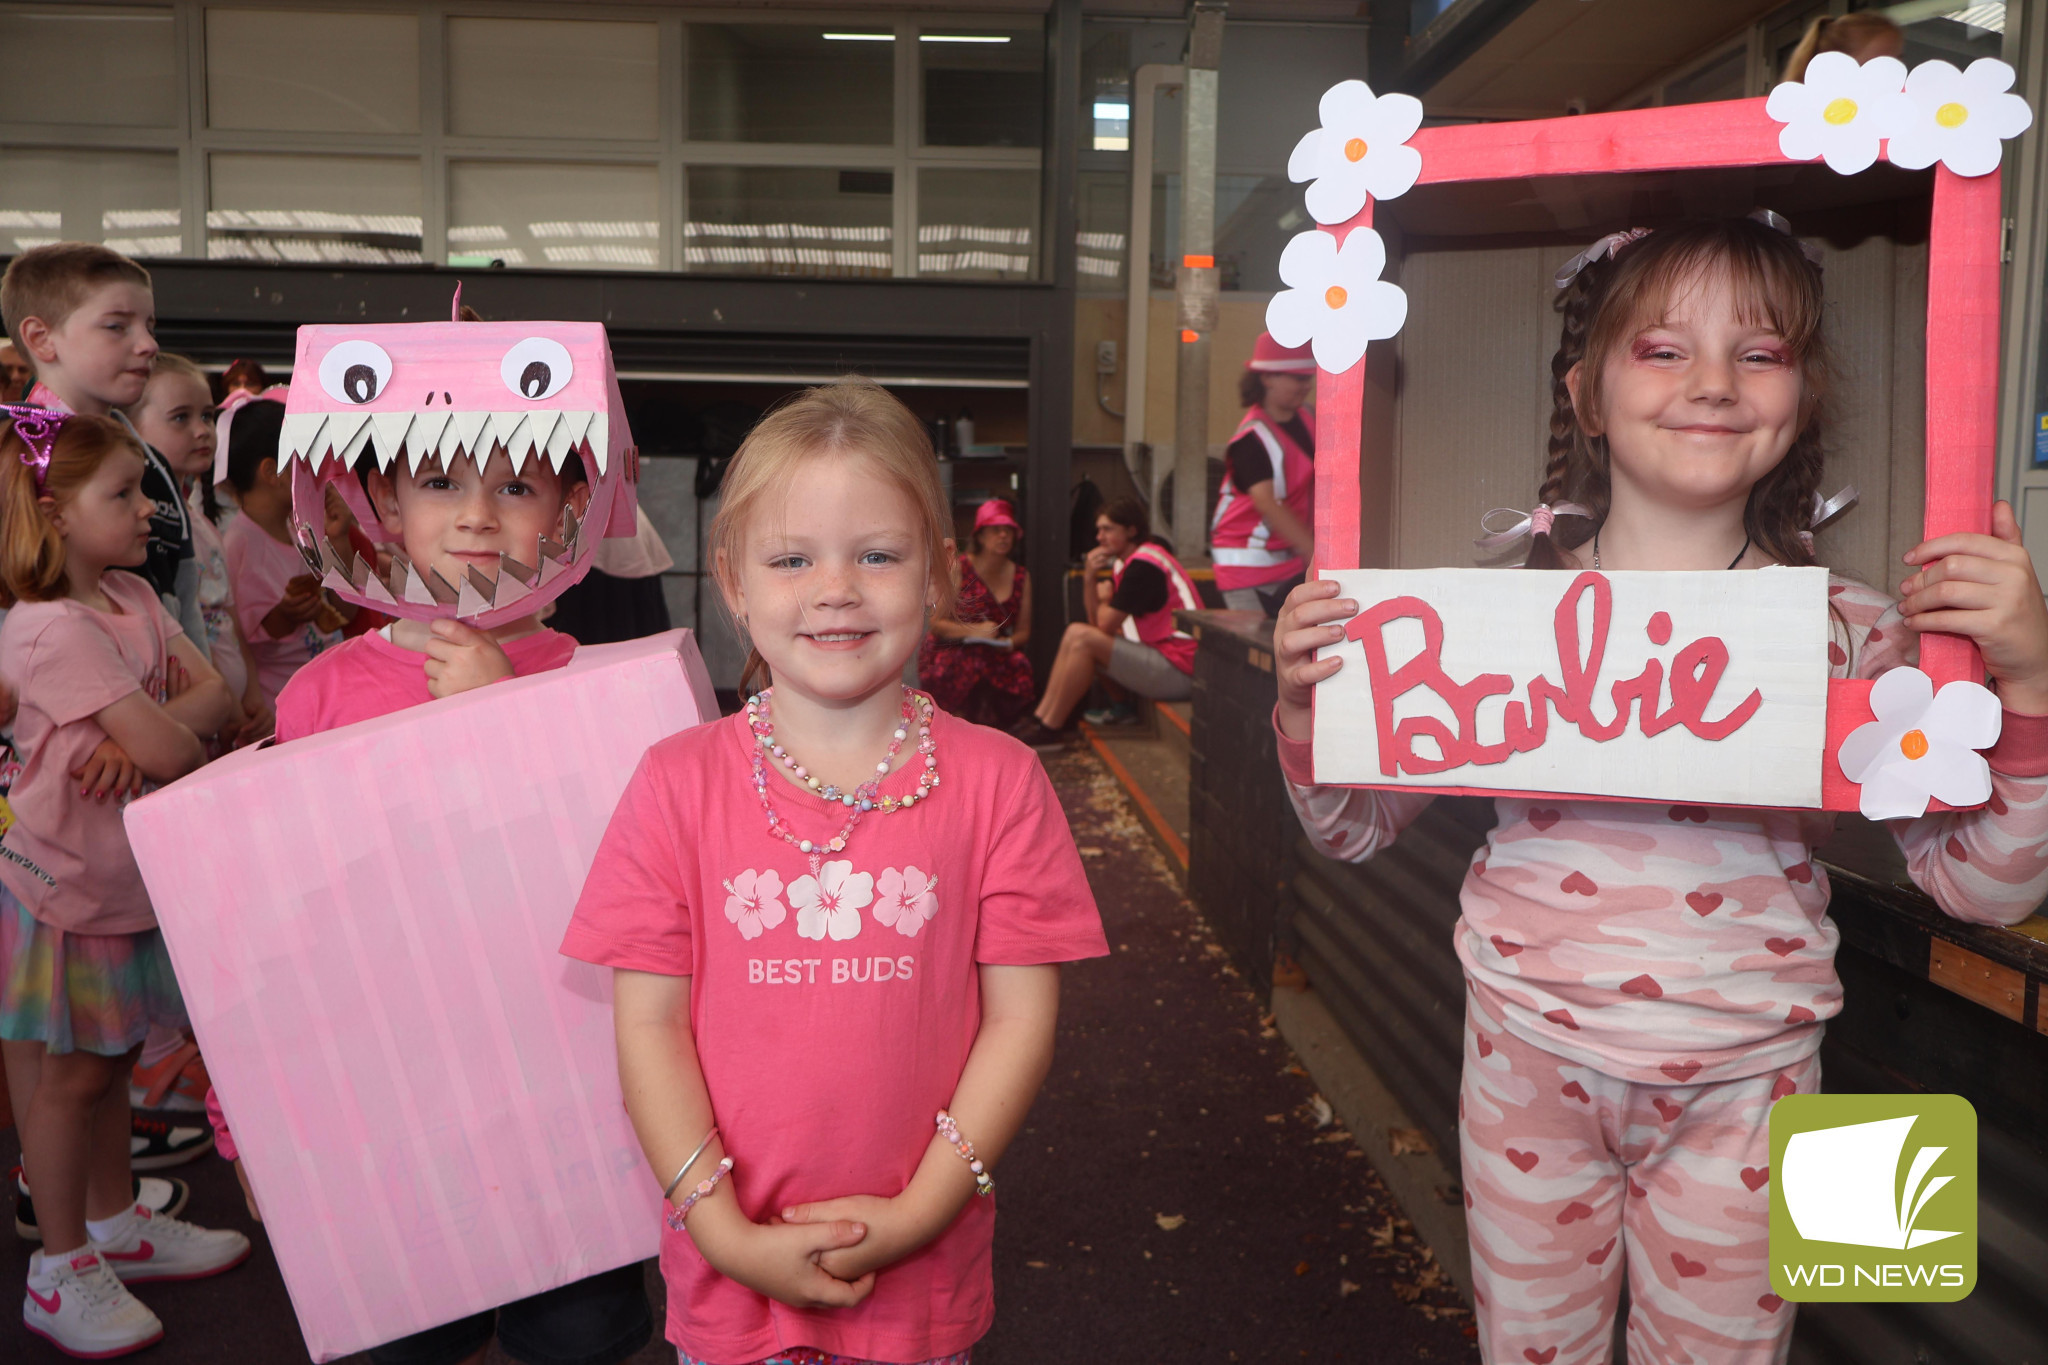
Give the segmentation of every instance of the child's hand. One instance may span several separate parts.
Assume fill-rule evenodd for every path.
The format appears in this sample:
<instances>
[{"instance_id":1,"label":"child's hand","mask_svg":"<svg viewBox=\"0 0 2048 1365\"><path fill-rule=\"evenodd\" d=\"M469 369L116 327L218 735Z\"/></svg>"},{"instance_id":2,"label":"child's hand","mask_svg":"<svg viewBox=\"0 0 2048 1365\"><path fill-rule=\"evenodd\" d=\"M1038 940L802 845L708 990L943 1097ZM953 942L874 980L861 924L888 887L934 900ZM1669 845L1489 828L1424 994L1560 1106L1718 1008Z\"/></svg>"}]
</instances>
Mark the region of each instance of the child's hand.
<instances>
[{"instance_id":1,"label":"child's hand","mask_svg":"<svg viewBox=\"0 0 2048 1365\"><path fill-rule=\"evenodd\" d=\"M904 1197L850 1196L784 1208L781 1221L793 1225L812 1225L842 1221L865 1226L868 1234L856 1244L829 1251L818 1257L818 1264L835 1278L851 1282L885 1268L912 1254L943 1230L944 1224L930 1226L932 1219L911 1208Z\"/></svg>"},{"instance_id":2,"label":"child's hand","mask_svg":"<svg viewBox=\"0 0 2048 1365\"><path fill-rule=\"evenodd\" d=\"M451 619L439 619L432 622L425 667L431 696L437 699L458 694L513 676L513 667L503 648L488 635L472 627Z\"/></svg>"},{"instance_id":3,"label":"child's hand","mask_svg":"<svg viewBox=\"0 0 2048 1365\"><path fill-rule=\"evenodd\" d=\"M862 1224L842 1221L807 1224L773 1223L764 1225L747 1222L743 1216L700 1218L713 1207L707 1204L694 1211L687 1229L707 1262L726 1277L789 1306L808 1309L854 1306L867 1297L875 1285L872 1272L848 1282L829 1274L820 1264L824 1255L858 1244L868 1232Z\"/></svg>"},{"instance_id":4,"label":"child's hand","mask_svg":"<svg viewBox=\"0 0 2048 1365\"><path fill-rule=\"evenodd\" d=\"M1994 505L1992 535L1958 534L1938 537L1913 548L1904 558L1918 570L1901 584L1901 610L1908 624L1918 631L1941 631L1966 636L1977 644L2004 707L2020 714L2048 715L2048 607L2010 506L2002 500Z\"/></svg>"},{"instance_id":5,"label":"child's hand","mask_svg":"<svg viewBox=\"0 0 2048 1365\"><path fill-rule=\"evenodd\" d=\"M256 743L274 733L276 726L276 717L274 709L259 690L251 688L253 695L244 697L242 708L246 718L235 740L234 748Z\"/></svg>"},{"instance_id":6,"label":"child's hand","mask_svg":"<svg viewBox=\"0 0 2048 1365\"><path fill-rule=\"evenodd\" d=\"M88 796L103 804L110 794L140 796L144 782L144 775L121 746L109 739L103 741L80 767L72 770L69 776L80 782L81 796Z\"/></svg>"},{"instance_id":7,"label":"child's hand","mask_svg":"<svg viewBox=\"0 0 2048 1365\"><path fill-rule=\"evenodd\" d=\"M1315 650L1341 643L1345 633L1341 622L1358 613L1357 601L1339 597L1339 585L1332 579L1316 579L1301 584L1291 591L1276 622L1274 667L1278 688L1278 713L1280 728L1290 739L1305 742L1311 737L1310 701L1315 685L1335 674L1343 664L1337 657L1314 658Z\"/></svg>"},{"instance_id":8,"label":"child's hand","mask_svg":"<svg viewBox=\"0 0 2048 1365\"><path fill-rule=\"evenodd\" d=\"M188 671L176 655L171 655L166 662L164 685L165 701L174 700L182 695L192 687L193 681Z\"/></svg>"}]
</instances>

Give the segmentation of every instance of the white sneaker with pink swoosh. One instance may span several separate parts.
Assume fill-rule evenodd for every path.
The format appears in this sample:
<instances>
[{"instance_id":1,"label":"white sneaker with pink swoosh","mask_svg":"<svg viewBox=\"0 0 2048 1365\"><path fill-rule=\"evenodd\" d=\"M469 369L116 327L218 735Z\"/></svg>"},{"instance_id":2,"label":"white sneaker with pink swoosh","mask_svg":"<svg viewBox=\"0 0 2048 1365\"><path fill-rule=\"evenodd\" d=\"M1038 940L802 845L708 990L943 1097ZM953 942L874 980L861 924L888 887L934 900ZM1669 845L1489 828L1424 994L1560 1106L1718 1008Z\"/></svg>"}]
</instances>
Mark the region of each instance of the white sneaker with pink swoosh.
<instances>
[{"instance_id":1,"label":"white sneaker with pink swoosh","mask_svg":"<svg viewBox=\"0 0 2048 1365\"><path fill-rule=\"evenodd\" d=\"M252 1247L247 1237L238 1231L206 1229L153 1211L138 1203L125 1230L105 1241L93 1240L92 1247L123 1282L195 1279L217 1274L239 1264L249 1256Z\"/></svg>"},{"instance_id":2,"label":"white sneaker with pink swoosh","mask_svg":"<svg viewBox=\"0 0 2048 1365\"><path fill-rule=\"evenodd\" d=\"M163 1326L154 1313L134 1297L100 1257L88 1249L61 1260L47 1257L39 1250L31 1256L24 1310L24 1327L72 1356L89 1359L105 1359L139 1350L163 1338Z\"/></svg>"}]
</instances>

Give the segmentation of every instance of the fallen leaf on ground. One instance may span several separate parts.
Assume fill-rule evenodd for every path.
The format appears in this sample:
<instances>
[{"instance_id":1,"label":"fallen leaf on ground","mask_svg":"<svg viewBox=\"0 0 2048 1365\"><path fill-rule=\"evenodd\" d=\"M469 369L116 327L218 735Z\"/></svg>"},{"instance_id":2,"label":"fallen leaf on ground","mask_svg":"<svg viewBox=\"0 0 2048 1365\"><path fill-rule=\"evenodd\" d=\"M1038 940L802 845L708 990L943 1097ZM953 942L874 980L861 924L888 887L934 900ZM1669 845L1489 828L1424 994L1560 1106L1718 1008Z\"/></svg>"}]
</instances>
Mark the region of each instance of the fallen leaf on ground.
<instances>
[{"instance_id":1,"label":"fallen leaf on ground","mask_svg":"<svg viewBox=\"0 0 2048 1365\"><path fill-rule=\"evenodd\" d=\"M1306 1276L1309 1272L1311 1268L1309 1261L1304 1260L1297 1263L1294 1269L1295 1276Z\"/></svg>"},{"instance_id":2,"label":"fallen leaf on ground","mask_svg":"<svg viewBox=\"0 0 2048 1365\"><path fill-rule=\"evenodd\" d=\"M1360 1291L1361 1286L1348 1280L1340 1280L1339 1289L1340 1297L1347 1297Z\"/></svg>"},{"instance_id":3,"label":"fallen leaf on ground","mask_svg":"<svg viewBox=\"0 0 2048 1365\"><path fill-rule=\"evenodd\" d=\"M1309 1106L1315 1118L1315 1127L1319 1129L1327 1127L1334 1121L1334 1112L1329 1102L1319 1094L1310 1097Z\"/></svg>"},{"instance_id":4,"label":"fallen leaf on ground","mask_svg":"<svg viewBox=\"0 0 2048 1365\"><path fill-rule=\"evenodd\" d=\"M1415 1154L1428 1154L1434 1151L1433 1145L1423 1130L1411 1128L1389 1128L1388 1135L1392 1154L1396 1156Z\"/></svg>"},{"instance_id":5,"label":"fallen leaf on ground","mask_svg":"<svg viewBox=\"0 0 2048 1365\"><path fill-rule=\"evenodd\" d=\"M1160 1230L1171 1231L1176 1230L1184 1225L1187 1220L1184 1215L1167 1215L1162 1213L1155 1215L1155 1221Z\"/></svg>"},{"instance_id":6,"label":"fallen leaf on ground","mask_svg":"<svg viewBox=\"0 0 2048 1365\"><path fill-rule=\"evenodd\" d=\"M1285 1114L1272 1114L1265 1117L1265 1121L1271 1124L1279 1124L1285 1121Z\"/></svg>"},{"instance_id":7,"label":"fallen leaf on ground","mask_svg":"<svg viewBox=\"0 0 2048 1365\"><path fill-rule=\"evenodd\" d=\"M1370 1234L1374 1245L1378 1247L1391 1247L1395 1241L1397 1229L1391 1216L1381 1227L1372 1230Z\"/></svg>"},{"instance_id":8,"label":"fallen leaf on ground","mask_svg":"<svg viewBox=\"0 0 2048 1365\"><path fill-rule=\"evenodd\" d=\"M1276 1039L1279 1035L1277 1029L1270 1027L1264 1027L1261 1031L1259 1036L1263 1039Z\"/></svg>"},{"instance_id":9,"label":"fallen leaf on ground","mask_svg":"<svg viewBox=\"0 0 2048 1365\"><path fill-rule=\"evenodd\" d=\"M1104 856L1104 850L1096 846L1077 846L1077 852L1084 857L1099 857Z\"/></svg>"},{"instance_id":10,"label":"fallen leaf on ground","mask_svg":"<svg viewBox=\"0 0 2048 1365\"><path fill-rule=\"evenodd\" d=\"M1398 1281L1393 1283L1391 1287L1396 1297L1407 1303L1415 1303L1420 1299L1422 1291L1419 1287L1411 1283Z\"/></svg>"},{"instance_id":11,"label":"fallen leaf on ground","mask_svg":"<svg viewBox=\"0 0 2048 1365\"><path fill-rule=\"evenodd\" d=\"M1034 1260L1026 1262L1027 1267L1041 1269L1048 1268L1048 1262Z\"/></svg>"}]
</instances>

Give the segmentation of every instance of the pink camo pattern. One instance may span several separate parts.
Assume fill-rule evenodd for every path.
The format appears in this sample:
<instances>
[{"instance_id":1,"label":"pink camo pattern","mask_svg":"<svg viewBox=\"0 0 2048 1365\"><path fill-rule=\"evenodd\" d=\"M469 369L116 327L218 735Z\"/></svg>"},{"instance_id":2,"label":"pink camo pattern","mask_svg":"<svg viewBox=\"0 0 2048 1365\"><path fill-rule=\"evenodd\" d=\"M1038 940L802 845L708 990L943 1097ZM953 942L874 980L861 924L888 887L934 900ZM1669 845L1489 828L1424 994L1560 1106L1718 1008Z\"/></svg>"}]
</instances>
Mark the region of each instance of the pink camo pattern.
<instances>
[{"instance_id":1,"label":"pink camo pattern","mask_svg":"<svg viewBox=\"0 0 2048 1365\"><path fill-rule=\"evenodd\" d=\"M1655 1084L1714 1083L1794 1068L1817 1050L1823 1021L1840 1011L1841 989L1833 964L1839 933L1827 916L1829 882L1811 855L1834 831L1831 813L1497 798L1498 822L1464 879L1456 944L1474 998L1514 1034L1560 1057L1618 1080ZM1953 918L1976 923L2017 924L2048 896L2048 779L2000 771L2001 750L2047 725L2007 714L2007 735L1992 752L1993 796L1988 807L1889 823L1913 880ZM1279 736L1289 792L1306 832L1331 857L1362 863L1387 846L1433 797L1310 785L1307 746ZM1829 650L1838 676L1870 678L1917 658L1917 640L1887 596L1838 577L1829 587L1838 637Z\"/></svg>"},{"instance_id":2,"label":"pink camo pattern","mask_svg":"<svg viewBox=\"0 0 2048 1365\"><path fill-rule=\"evenodd\" d=\"M1460 1102L1462 1178L1467 1206L1480 1349L1487 1362L1586 1365L1607 1362L1624 1265L1632 1304L1627 1327L1630 1360L1728 1365L1772 1365L1785 1359L1796 1310L1770 1291L1768 1260L1770 1149L1767 1115L1778 1097L1819 1090L1820 1060L1812 1055L1782 1070L1711 1084L1645 1085L1614 1079L1524 1042L1474 1002L1469 1004Z\"/></svg>"}]
</instances>

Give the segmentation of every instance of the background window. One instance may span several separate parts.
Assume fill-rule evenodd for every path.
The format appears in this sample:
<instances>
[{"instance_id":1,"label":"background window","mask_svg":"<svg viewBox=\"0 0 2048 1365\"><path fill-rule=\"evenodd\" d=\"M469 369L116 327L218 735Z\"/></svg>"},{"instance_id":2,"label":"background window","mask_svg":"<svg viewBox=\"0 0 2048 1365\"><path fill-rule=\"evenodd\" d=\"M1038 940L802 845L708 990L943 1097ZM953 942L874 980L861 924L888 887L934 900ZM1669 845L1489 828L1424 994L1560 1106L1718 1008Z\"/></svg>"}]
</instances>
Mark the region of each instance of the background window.
<instances>
[{"instance_id":1,"label":"background window","mask_svg":"<svg viewBox=\"0 0 2048 1365\"><path fill-rule=\"evenodd\" d=\"M985 30L950 26L927 29L920 34L919 51L923 97L923 142L932 146L1039 147L1045 119L1042 98L1043 38L1034 30Z\"/></svg>"},{"instance_id":2,"label":"background window","mask_svg":"<svg viewBox=\"0 0 2048 1365\"><path fill-rule=\"evenodd\" d=\"M0 254L10 254L63 239L102 242L131 257L169 257L183 254L176 153L0 149Z\"/></svg>"},{"instance_id":3,"label":"background window","mask_svg":"<svg viewBox=\"0 0 2048 1365\"><path fill-rule=\"evenodd\" d=\"M1124 269L1128 259L1129 185L1128 174L1084 171L1077 176L1077 288L1084 294L1123 294L1125 287Z\"/></svg>"},{"instance_id":4,"label":"background window","mask_svg":"<svg viewBox=\"0 0 2048 1365\"><path fill-rule=\"evenodd\" d=\"M211 157L207 253L209 258L369 265L421 263L421 173L417 159L396 158L218 153Z\"/></svg>"},{"instance_id":5,"label":"background window","mask_svg":"<svg viewBox=\"0 0 2048 1365\"><path fill-rule=\"evenodd\" d=\"M274 11L211 8L206 13L208 123L212 128L272 131L321 131L407 134L419 132L419 33L416 15L366 12Z\"/></svg>"},{"instance_id":6,"label":"background window","mask_svg":"<svg viewBox=\"0 0 2048 1365\"><path fill-rule=\"evenodd\" d=\"M1038 171L924 169L918 175L918 275L938 278L1024 280L1035 278L1039 214Z\"/></svg>"},{"instance_id":7,"label":"background window","mask_svg":"<svg viewBox=\"0 0 2048 1365\"><path fill-rule=\"evenodd\" d=\"M688 138L698 141L853 144L890 144L894 139L893 114L894 41L886 26L848 24L845 31L862 37L829 39L825 34L842 32L812 24L768 25L690 25L688 32Z\"/></svg>"},{"instance_id":8,"label":"background window","mask_svg":"<svg viewBox=\"0 0 2048 1365\"><path fill-rule=\"evenodd\" d=\"M178 124L178 78L172 16L168 9L74 7L0 8L0 119L27 124L172 127Z\"/></svg>"},{"instance_id":9,"label":"background window","mask_svg":"<svg viewBox=\"0 0 2048 1365\"><path fill-rule=\"evenodd\" d=\"M658 103L659 37L655 23L453 17L447 29L450 131L456 134L548 138L655 139L659 136Z\"/></svg>"},{"instance_id":10,"label":"background window","mask_svg":"<svg viewBox=\"0 0 2048 1365\"><path fill-rule=\"evenodd\" d=\"M652 270L662 266L658 176L654 166L587 163L475 162L452 162L449 168L448 247L451 264L502 262L509 267Z\"/></svg>"},{"instance_id":11,"label":"background window","mask_svg":"<svg viewBox=\"0 0 2048 1365\"><path fill-rule=\"evenodd\" d=\"M828 168L767 168L693 167L688 171L689 207L685 247L685 268L708 273L799 275L821 277L885 277L892 273L893 174L887 170L839 170Z\"/></svg>"}]
</instances>

